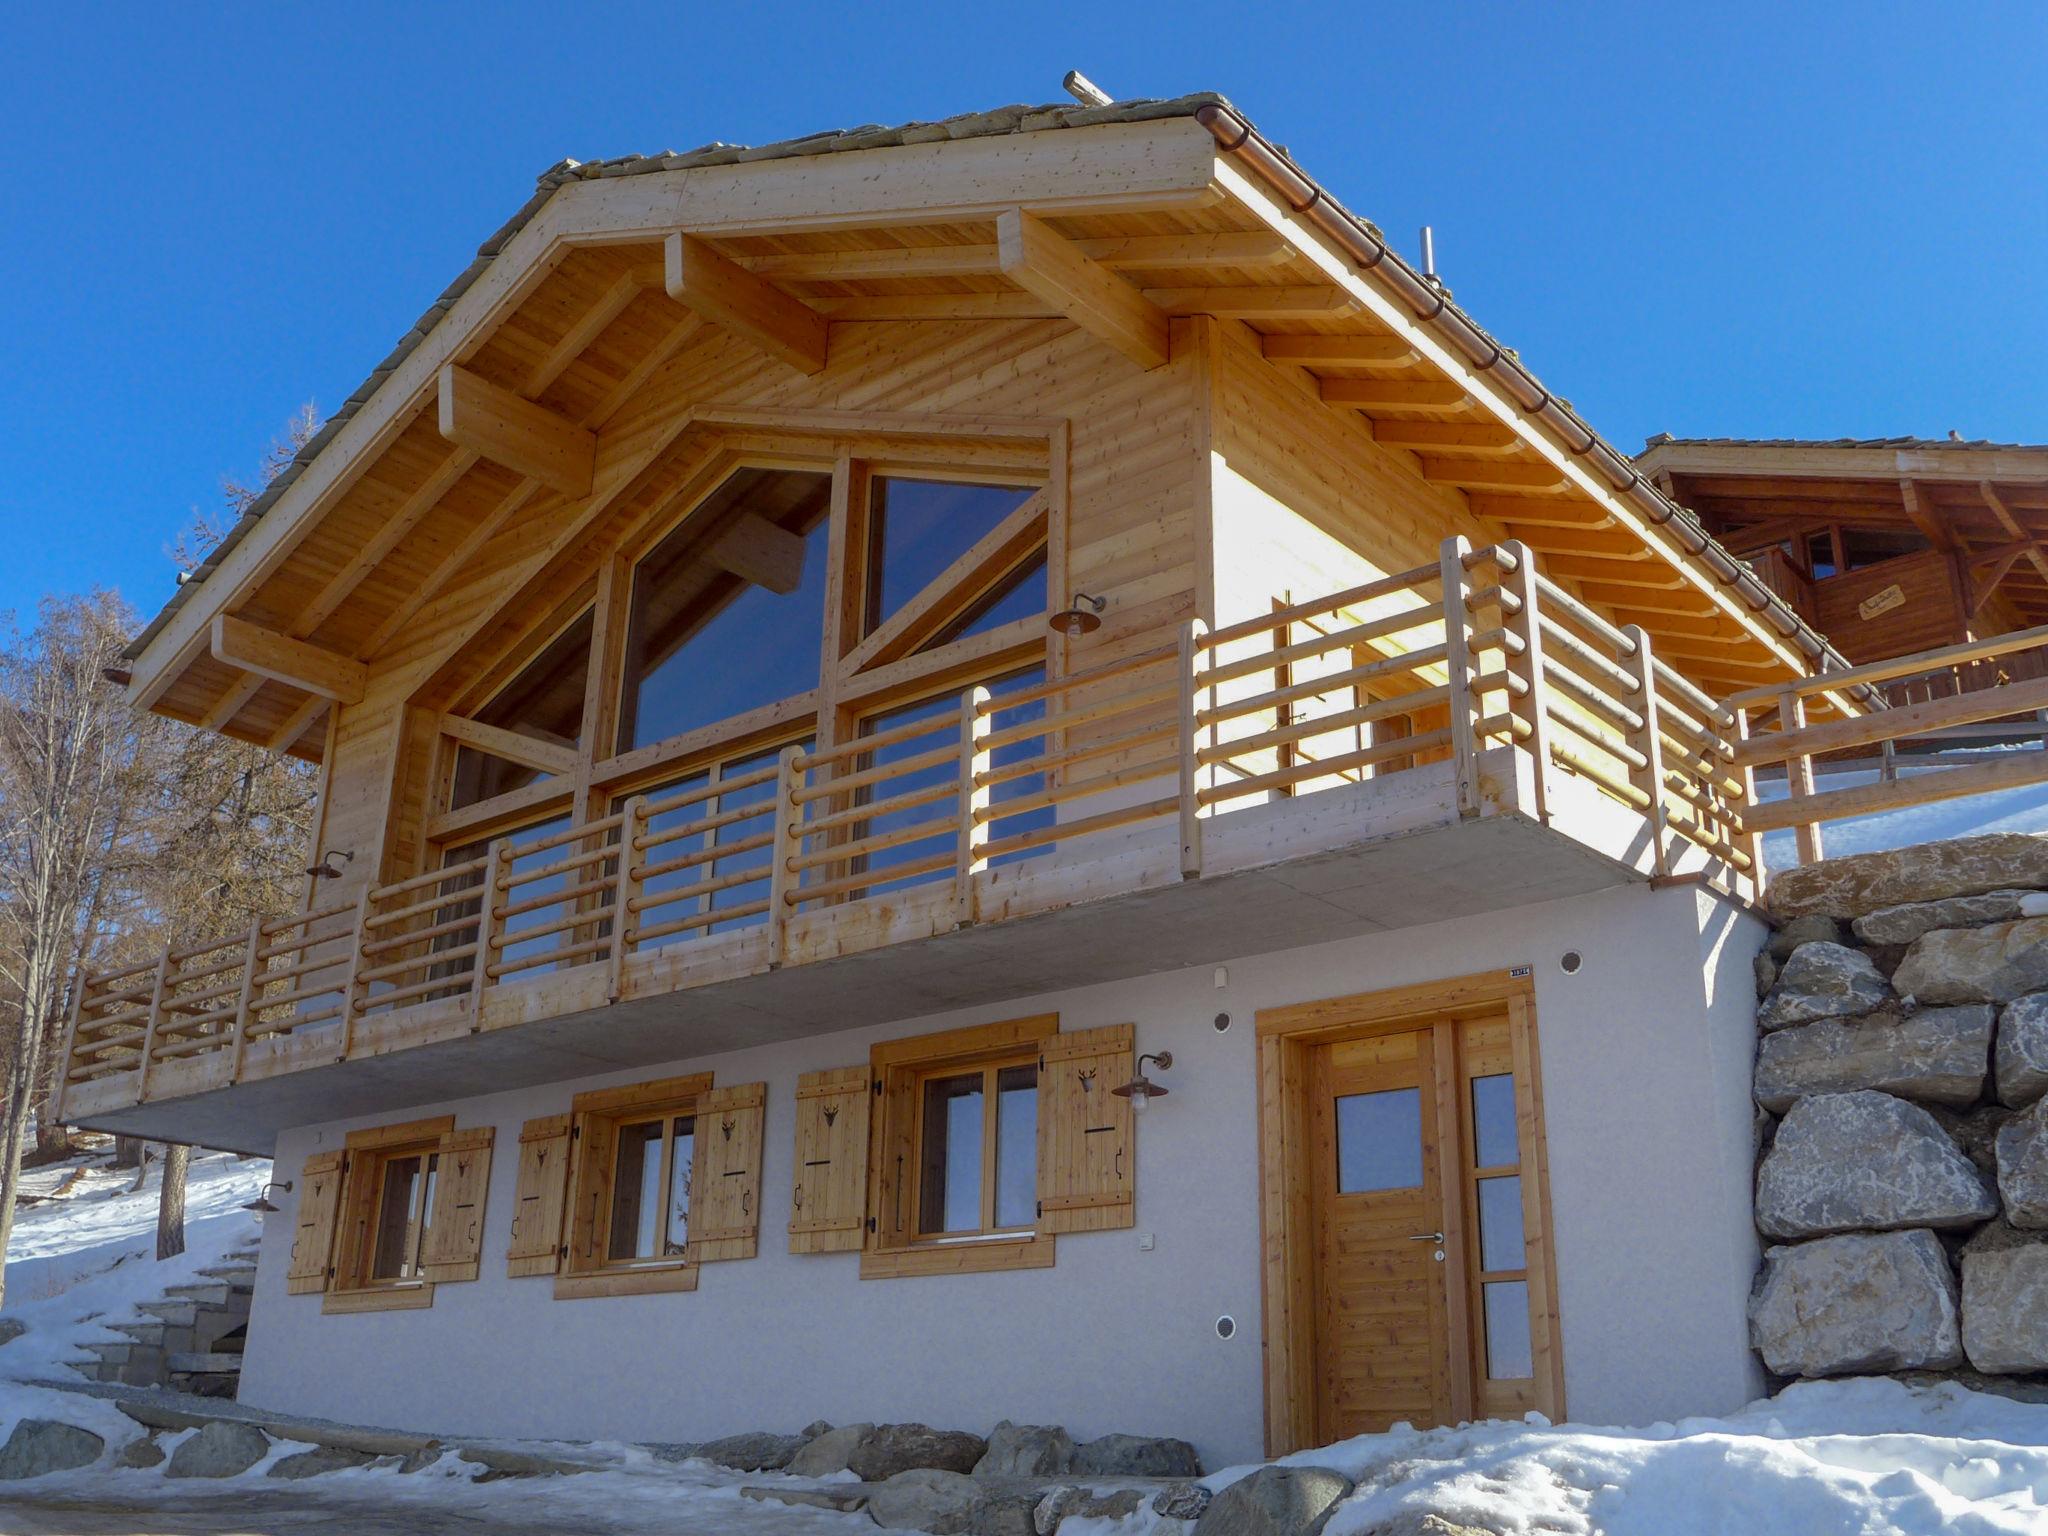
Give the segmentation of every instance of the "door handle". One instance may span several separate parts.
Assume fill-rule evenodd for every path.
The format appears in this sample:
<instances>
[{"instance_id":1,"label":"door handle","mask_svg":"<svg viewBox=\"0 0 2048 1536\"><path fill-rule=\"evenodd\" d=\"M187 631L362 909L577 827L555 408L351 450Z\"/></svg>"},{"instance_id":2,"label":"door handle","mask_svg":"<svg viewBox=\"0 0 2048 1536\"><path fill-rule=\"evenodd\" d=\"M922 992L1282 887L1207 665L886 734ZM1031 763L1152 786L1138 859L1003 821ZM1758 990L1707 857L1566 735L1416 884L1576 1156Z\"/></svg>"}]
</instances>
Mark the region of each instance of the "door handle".
<instances>
[{"instance_id":1,"label":"door handle","mask_svg":"<svg viewBox=\"0 0 2048 1536\"><path fill-rule=\"evenodd\" d=\"M1438 1231L1428 1233L1408 1235L1407 1241L1421 1241L1442 1244L1445 1240L1444 1232Z\"/></svg>"}]
</instances>

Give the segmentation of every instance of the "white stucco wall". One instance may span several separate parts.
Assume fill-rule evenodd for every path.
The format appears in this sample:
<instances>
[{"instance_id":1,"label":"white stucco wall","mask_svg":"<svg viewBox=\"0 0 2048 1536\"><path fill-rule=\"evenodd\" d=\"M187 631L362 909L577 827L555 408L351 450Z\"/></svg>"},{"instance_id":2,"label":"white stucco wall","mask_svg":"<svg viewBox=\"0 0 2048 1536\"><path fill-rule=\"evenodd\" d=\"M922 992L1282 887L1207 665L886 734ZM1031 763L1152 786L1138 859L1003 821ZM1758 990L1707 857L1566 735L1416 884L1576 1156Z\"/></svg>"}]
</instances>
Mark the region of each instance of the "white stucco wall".
<instances>
[{"instance_id":1,"label":"white stucco wall","mask_svg":"<svg viewBox=\"0 0 2048 1536\"><path fill-rule=\"evenodd\" d=\"M1749 1205L1750 958L1762 925L1695 890L1636 888L1233 961L1220 991L1208 966L613 1076L405 1111L498 1126L480 1281L440 1287L429 1310L334 1316L284 1290L291 1211L268 1219L241 1389L245 1402L351 1420L449 1431L676 1441L825 1420L917 1420L984 1431L998 1419L1066 1423L1078 1438L1116 1430L1186 1436L1213 1466L1262 1453L1254 1014L1260 1008L1522 964L1533 965L1549 1139L1568 1403L1576 1420L1636 1422L1734 1408L1757 1387L1742 1314L1756 1252ZM1139 1133L1137 1230L1061 1237L1054 1270L861 1282L855 1255L790 1256L784 1242L792 1178L791 1095L799 1072L865 1062L871 1041L1056 1009L1066 1030L1135 1020L1140 1050L1172 1049L1171 1095L1150 1109ZM769 1082L761 1252L754 1261L704 1265L696 1293L555 1302L549 1279L504 1276L519 1126L587 1087L708 1067L722 1083ZM281 1178L361 1122L295 1130L278 1147ZM1576 976L1558 968L1567 948L1586 957ZM1228 1342L1214 1332L1224 1313L1240 1325Z\"/></svg>"}]
</instances>

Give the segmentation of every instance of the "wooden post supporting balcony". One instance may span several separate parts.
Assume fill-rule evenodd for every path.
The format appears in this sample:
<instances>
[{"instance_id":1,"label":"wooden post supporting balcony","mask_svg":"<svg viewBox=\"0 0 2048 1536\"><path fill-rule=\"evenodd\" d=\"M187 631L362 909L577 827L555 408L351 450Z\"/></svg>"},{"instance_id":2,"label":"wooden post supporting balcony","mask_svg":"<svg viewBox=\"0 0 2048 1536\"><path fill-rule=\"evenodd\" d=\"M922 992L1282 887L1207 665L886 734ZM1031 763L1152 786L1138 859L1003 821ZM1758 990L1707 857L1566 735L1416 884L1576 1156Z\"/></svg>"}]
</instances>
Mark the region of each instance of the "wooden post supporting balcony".
<instances>
[{"instance_id":1,"label":"wooden post supporting balcony","mask_svg":"<svg viewBox=\"0 0 2048 1536\"><path fill-rule=\"evenodd\" d=\"M769 966L778 968L786 961L788 928L793 904L792 891L800 876L793 866L802 848L803 809L795 794L804 772L799 763L803 751L793 744L780 751L774 785L768 924Z\"/></svg>"},{"instance_id":2,"label":"wooden post supporting balcony","mask_svg":"<svg viewBox=\"0 0 2048 1536\"><path fill-rule=\"evenodd\" d=\"M1815 792L1812 757L1796 751L1785 759L1788 802L1811 798ZM1787 688L1779 696L1779 730L1788 734L1802 730L1806 724L1804 697L1797 689ZM1800 822L1795 828L1797 855L1802 865L1818 862L1824 857L1822 835L1818 822Z\"/></svg>"},{"instance_id":3,"label":"wooden post supporting balcony","mask_svg":"<svg viewBox=\"0 0 2048 1536\"><path fill-rule=\"evenodd\" d=\"M1510 699L1510 712L1528 727L1526 742L1535 764L1534 805L1538 818L1548 824L1552 766L1548 712L1545 706L1544 644L1539 607L1539 586L1533 556L1525 544L1512 540L1500 547L1513 566L1499 571L1501 591L1520 602L1518 611L1509 612L1504 605L1502 619L1504 630L1521 642L1520 655L1508 654L1507 667L1527 686L1524 692Z\"/></svg>"},{"instance_id":4,"label":"wooden post supporting balcony","mask_svg":"<svg viewBox=\"0 0 2048 1536\"><path fill-rule=\"evenodd\" d=\"M264 921L260 917L252 922L244 954L244 969L233 1026L232 1058L228 1081L232 1083L240 1078L246 1058L247 1034L252 1014L259 970L263 963L261 956L264 934Z\"/></svg>"},{"instance_id":5,"label":"wooden post supporting balcony","mask_svg":"<svg viewBox=\"0 0 2048 1536\"><path fill-rule=\"evenodd\" d=\"M1649 797L1645 812L1653 838L1654 870L1657 876L1670 875L1669 825L1656 674L1649 635L1638 624L1625 627L1623 633L1634 645L1633 651L1620 658L1620 665L1636 680L1633 704L1642 724L1625 733L1625 739L1643 757L1642 767L1630 767L1632 781Z\"/></svg>"},{"instance_id":6,"label":"wooden post supporting balcony","mask_svg":"<svg viewBox=\"0 0 2048 1536\"><path fill-rule=\"evenodd\" d=\"M1216 743L1216 723L1202 724L1199 716L1214 705L1215 689L1198 687L1197 679L1204 660L1204 643L1209 631L1203 620L1195 618L1183 626L1178 642L1178 675L1179 813L1182 877L1198 878L1202 871L1201 791L1213 774L1213 767L1204 767L1201 754Z\"/></svg>"},{"instance_id":7,"label":"wooden post supporting balcony","mask_svg":"<svg viewBox=\"0 0 2048 1536\"><path fill-rule=\"evenodd\" d=\"M975 876L987 868L986 860L978 855L977 848L985 845L980 826L992 801L992 788L982 780L991 768L992 755L984 744L993 730L993 717L985 708L993 696L986 686L975 686L962 695L959 782L959 823L956 848L955 889L956 921L964 925L978 920Z\"/></svg>"},{"instance_id":8,"label":"wooden post supporting balcony","mask_svg":"<svg viewBox=\"0 0 2048 1536\"><path fill-rule=\"evenodd\" d=\"M1476 765L1475 702L1472 691L1470 648L1470 581L1466 562L1471 553L1470 541L1460 536L1442 542L1439 564L1445 634L1445 663L1448 675L1449 723L1459 817L1473 819L1479 814Z\"/></svg>"},{"instance_id":9,"label":"wooden post supporting balcony","mask_svg":"<svg viewBox=\"0 0 2048 1536\"><path fill-rule=\"evenodd\" d=\"M1727 712L1723 727L1731 733L1736 749L1737 762L1735 771L1742 787L1739 814L1744 818L1744 827L1736 842L1751 860L1749 874L1759 900L1764 895L1767 877L1763 854L1762 833L1747 825L1757 803L1755 768L1742 751L1750 736L1748 707L1737 707Z\"/></svg>"},{"instance_id":10,"label":"wooden post supporting balcony","mask_svg":"<svg viewBox=\"0 0 2048 1536\"><path fill-rule=\"evenodd\" d=\"M490 982L489 970L494 952L501 940L499 901L501 889L510 864L512 849L508 838L500 838L491 843L488 850L477 920L476 950L472 963L470 998L472 1033L481 1029L482 994Z\"/></svg>"},{"instance_id":11,"label":"wooden post supporting balcony","mask_svg":"<svg viewBox=\"0 0 2048 1536\"><path fill-rule=\"evenodd\" d=\"M372 905L373 888L366 884L358 897L351 928L346 940L351 949L341 988L341 1040L337 1060L346 1060L353 1046L357 1017L368 1007L359 976L364 967L363 947L368 935L368 919ZM312 937L309 931L306 936L307 948L313 947Z\"/></svg>"},{"instance_id":12,"label":"wooden post supporting balcony","mask_svg":"<svg viewBox=\"0 0 2048 1536\"><path fill-rule=\"evenodd\" d=\"M618 865L615 875L613 910L613 931L610 937L608 998L615 1003L623 994L623 971L632 948L633 926L636 916L634 905L642 891L642 871L646 863L637 841L646 834L648 825L647 796L635 795L625 804L620 831Z\"/></svg>"}]
</instances>

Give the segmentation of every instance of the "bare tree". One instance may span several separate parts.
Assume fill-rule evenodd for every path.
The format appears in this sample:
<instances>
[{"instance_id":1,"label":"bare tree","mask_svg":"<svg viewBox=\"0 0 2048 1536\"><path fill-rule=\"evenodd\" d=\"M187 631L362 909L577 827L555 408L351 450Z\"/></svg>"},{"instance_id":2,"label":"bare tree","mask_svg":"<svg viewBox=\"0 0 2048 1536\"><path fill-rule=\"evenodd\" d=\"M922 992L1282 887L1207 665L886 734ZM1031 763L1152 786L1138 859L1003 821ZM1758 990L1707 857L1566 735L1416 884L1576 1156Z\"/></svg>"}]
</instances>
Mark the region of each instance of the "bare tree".
<instances>
[{"instance_id":1,"label":"bare tree","mask_svg":"<svg viewBox=\"0 0 2048 1536\"><path fill-rule=\"evenodd\" d=\"M186 1182L190 1164L191 1148L180 1143L166 1146L163 1166L155 1256L160 1260L177 1256L185 1251L184 1225L186 1204Z\"/></svg>"}]
</instances>

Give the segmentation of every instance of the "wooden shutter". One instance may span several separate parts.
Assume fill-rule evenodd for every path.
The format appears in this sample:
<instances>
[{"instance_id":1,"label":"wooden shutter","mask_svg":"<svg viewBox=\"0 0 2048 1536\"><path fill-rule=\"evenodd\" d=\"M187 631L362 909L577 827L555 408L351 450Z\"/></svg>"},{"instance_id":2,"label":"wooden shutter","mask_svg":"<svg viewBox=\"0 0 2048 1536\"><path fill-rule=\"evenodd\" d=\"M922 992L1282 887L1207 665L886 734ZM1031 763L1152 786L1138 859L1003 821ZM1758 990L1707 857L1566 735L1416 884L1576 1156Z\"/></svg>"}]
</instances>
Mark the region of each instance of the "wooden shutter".
<instances>
[{"instance_id":1,"label":"wooden shutter","mask_svg":"<svg viewBox=\"0 0 2048 1536\"><path fill-rule=\"evenodd\" d=\"M309 1156L300 1175L295 1231L287 1273L288 1294L318 1293L327 1288L345 1159L344 1152L336 1151Z\"/></svg>"},{"instance_id":2,"label":"wooden shutter","mask_svg":"<svg viewBox=\"0 0 2048 1536\"><path fill-rule=\"evenodd\" d=\"M614 1124L601 1113L576 1114L571 1134L570 1205L565 1217L568 1231L564 1269L571 1273L594 1271L603 1266L602 1246L610 1197L616 1139Z\"/></svg>"},{"instance_id":3,"label":"wooden shutter","mask_svg":"<svg viewBox=\"0 0 2048 1536\"><path fill-rule=\"evenodd\" d=\"M495 1131L491 1126L447 1133L440 1141L433 1200L421 1258L423 1278L436 1284L476 1280L479 1273L483 1227Z\"/></svg>"},{"instance_id":4,"label":"wooden shutter","mask_svg":"<svg viewBox=\"0 0 2048 1536\"><path fill-rule=\"evenodd\" d=\"M797 1085L794 1183L788 1249L793 1253L857 1251L864 1245L871 1090L870 1069L860 1066L801 1075Z\"/></svg>"},{"instance_id":5,"label":"wooden shutter","mask_svg":"<svg viewBox=\"0 0 2048 1536\"><path fill-rule=\"evenodd\" d=\"M1127 1024L1052 1036L1042 1042L1038 1092L1038 1232L1058 1233L1126 1228L1135 1224L1133 1114L1129 1100L1110 1092L1133 1076L1134 1025Z\"/></svg>"},{"instance_id":6,"label":"wooden shutter","mask_svg":"<svg viewBox=\"0 0 2048 1536\"><path fill-rule=\"evenodd\" d=\"M753 1258L757 1249L766 1084L758 1083L713 1090L697 1101L687 1260L692 1263Z\"/></svg>"},{"instance_id":7,"label":"wooden shutter","mask_svg":"<svg viewBox=\"0 0 2048 1536\"><path fill-rule=\"evenodd\" d=\"M567 1191L571 1116L563 1114L526 1121L521 1130L514 1211L508 1253L507 1274L512 1277L555 1274L559 1266Z\"/></svg>"},{"instance_id":8,"label":"wooden shutter","mask_svg":"<svg viewBox=\"0 0 2048 1536\"><path fill-rule=\"evenodd\" d=\"M870 1136L871 1217L876 1221L869 1245L877 1249L899 1248L909 1244L914 1234L913 1200L915 1180L916 1070L909 1066L890 1066L881 1072L882 1093L875 1098L874 1112L880 1115L880 1124Z\"/></svg>"}]
</instances>

